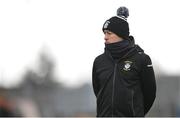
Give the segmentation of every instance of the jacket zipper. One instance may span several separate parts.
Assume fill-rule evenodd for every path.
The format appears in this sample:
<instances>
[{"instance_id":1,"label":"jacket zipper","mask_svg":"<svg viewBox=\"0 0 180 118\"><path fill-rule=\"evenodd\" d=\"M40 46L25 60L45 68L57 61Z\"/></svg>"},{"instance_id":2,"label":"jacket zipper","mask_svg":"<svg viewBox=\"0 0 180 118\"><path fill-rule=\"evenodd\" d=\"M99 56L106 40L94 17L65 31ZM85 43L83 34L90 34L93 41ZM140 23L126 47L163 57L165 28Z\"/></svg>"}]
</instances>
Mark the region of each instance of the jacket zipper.
<instances>
[{"instance_id":1,"label":"jacket zipper","mask_svg":"<svg viewBox=\"0 0 180 118\"><path fill-rule=\"evenodd\" d=\"M121 60L125 57L132 51L134 50L130 50L127 54L125 54L122 58L115 62L111 55L110 53L109 56L114 64L114 61L115 63L113 77L113 83L112 96L112 117L114 117L114 95L115 83L116 71L118 62L120 62L120 60ZM132 96L132 103L133 117L135 114L134 110L134 106L133 103L134 105L133 100L133 95ZM132 95L133 93L134 95L134 91L132 91Z\"/></svg>"},{"instance_id":2,"label":"jacket zipper","mask_svg":"<svg viewBox=\"0 0 180 118\"><path fill-rule=\"evenodd\" d=\"M134 98L134 93L133 89L131 93L132 95L132 100L131 107L133 114L133 116L135 116L134 103L133 96Z\"/></svg>"},{"instance_id":3,"label":"jacket zipper","mask_svg":"<svg viewBox=\"0 0 180 118\"><path fill-rule=\"evenodd\" d=\"M114 71L113 78L113 82L112 95L112 117L114 117L114 97L115 83L116 73L117 63L115 63Z\"/></svg>"}]
</instances>

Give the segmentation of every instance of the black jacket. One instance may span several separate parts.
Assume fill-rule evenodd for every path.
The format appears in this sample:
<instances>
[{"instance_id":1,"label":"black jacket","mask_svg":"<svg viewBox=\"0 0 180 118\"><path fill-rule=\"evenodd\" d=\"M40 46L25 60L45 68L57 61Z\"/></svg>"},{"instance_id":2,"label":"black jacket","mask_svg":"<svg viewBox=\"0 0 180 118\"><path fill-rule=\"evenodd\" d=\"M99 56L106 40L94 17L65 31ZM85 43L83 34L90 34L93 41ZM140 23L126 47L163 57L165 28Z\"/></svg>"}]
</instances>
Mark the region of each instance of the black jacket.
<instances>
[{"instance_id":1,"label":"black jacket","mask_svg":"<svg viewBox=\"0 0 180 118\"><path fill-rule=\"evenodd\" d=\"M154 73L150 57L146 54L144 52L139 46L135 45L123 56L123 57L116 61L114 60L113 59L109 51L105 49L105 52L97 57L94 61L93 67L92 80L94 92L97 99L97 116L106 117L111 116L109 117L130 116L145 116L145 115L150 109L155 99L156 93L156 86Z\"/></svg>"}]
</instances>

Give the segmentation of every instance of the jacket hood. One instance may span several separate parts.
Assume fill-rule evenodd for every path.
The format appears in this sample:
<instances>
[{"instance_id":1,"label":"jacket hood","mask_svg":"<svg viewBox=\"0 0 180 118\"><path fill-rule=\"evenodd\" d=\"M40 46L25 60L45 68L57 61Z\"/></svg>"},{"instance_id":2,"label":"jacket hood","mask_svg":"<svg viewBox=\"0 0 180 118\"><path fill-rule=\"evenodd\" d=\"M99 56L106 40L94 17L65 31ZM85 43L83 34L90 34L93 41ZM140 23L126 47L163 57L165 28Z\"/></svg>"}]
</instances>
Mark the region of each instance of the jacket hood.
<instances>
[{"instance_id":1,"label":"jacket hood","mask_svg":"<svg viewBox=\"0 0 180 118\"><path fill-rule=\"evenodd\" d=\"M135 45L135 41L133 36L129 36L129 40L131 44L131 45Z\"/></svg>"},{"instance_id":2,"label":"jacket hood","mask_svg":"<svg viewBox=\"0 0 180 118\"><path fill-rule=\"evenodd\" d=\"M129 37L131 48L129 51L130 52L126 52L128 53L122 58L126 58L131 56L137 53L144 53L144 51L139 45L135 44L135 41L133 36L129 36Z\"/></svg>"},{"instance_id":3,"label":"jacket hood","mask_svg":"<svg viewBox=\"0 0 180 118\"><path fill-rule=\"evenodd\" d=\"M133 46L135 50L136 49L137 52L144 52L144 51L139 45L135 44L135 40L133 36L129 36L129 41L130 41L132 48Z\"/></svg>"}]
</instances>

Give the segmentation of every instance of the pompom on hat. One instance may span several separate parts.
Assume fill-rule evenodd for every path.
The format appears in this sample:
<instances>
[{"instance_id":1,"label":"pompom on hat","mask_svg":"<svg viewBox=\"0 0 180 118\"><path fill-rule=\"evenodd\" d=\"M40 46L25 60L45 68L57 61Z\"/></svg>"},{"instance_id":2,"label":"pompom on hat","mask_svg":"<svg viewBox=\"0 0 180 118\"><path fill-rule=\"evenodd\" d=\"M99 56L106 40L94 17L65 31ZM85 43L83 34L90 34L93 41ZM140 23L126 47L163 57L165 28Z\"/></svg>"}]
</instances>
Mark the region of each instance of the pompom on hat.
<instances>
[{"instance_id":1,"label":"pompom on hat","mask_svg":"<svg viewBox=\"0 0 180 118\"><path fill-rule=\"evenodd\" d=\"M108 30L114 33L120 37L122 37L124 39L128 39L129 37L129 25L127 21L128 15L129 17L129 12L128 8L124 7L119 7L117 10L117 16L114 16L107 20L106 21L103 26L102 31L103 29L103 33L106 30Z\"/></svg>"}]
</instances>

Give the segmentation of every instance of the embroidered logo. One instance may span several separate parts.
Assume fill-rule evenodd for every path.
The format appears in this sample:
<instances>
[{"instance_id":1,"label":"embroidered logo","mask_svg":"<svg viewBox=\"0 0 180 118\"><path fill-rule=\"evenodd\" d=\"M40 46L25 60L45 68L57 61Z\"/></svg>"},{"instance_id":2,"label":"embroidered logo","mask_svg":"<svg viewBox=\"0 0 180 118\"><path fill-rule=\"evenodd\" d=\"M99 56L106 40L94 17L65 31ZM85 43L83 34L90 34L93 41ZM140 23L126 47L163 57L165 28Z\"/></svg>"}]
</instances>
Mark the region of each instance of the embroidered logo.
<instances>
[{"instance_id":1,"label":"embroidered logo","mask_svg":"<svg viewBox=\"0 0 180 118\"><path fill-rule=\"evenodd\" d=\"M104 29L106 29L108 26L110 22L111 21L106 21L104 25Z\"/></svg>"},{"instance_id":2,"label":"embroidered logo","mask_svg":"<svg viewBox=\"0 0 180 118\"><path fill-rule=\"evenodd\" d=\"M126 71L127 71L131 70L131 66L132 62L130 61L125 61L124 64L125 62L123 70Z\"/></svg>"}]
</instances>

